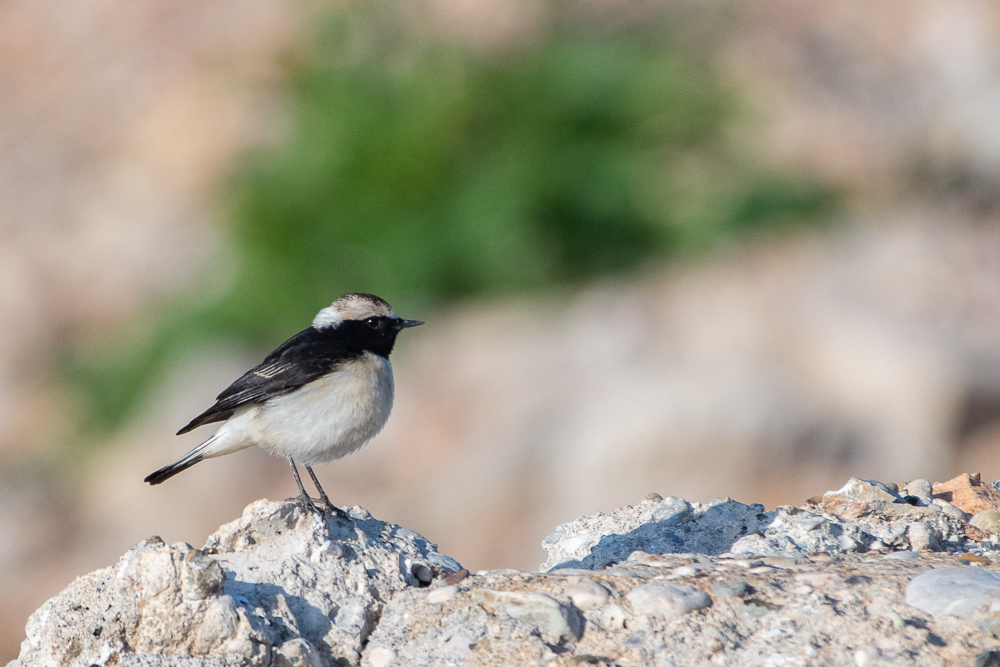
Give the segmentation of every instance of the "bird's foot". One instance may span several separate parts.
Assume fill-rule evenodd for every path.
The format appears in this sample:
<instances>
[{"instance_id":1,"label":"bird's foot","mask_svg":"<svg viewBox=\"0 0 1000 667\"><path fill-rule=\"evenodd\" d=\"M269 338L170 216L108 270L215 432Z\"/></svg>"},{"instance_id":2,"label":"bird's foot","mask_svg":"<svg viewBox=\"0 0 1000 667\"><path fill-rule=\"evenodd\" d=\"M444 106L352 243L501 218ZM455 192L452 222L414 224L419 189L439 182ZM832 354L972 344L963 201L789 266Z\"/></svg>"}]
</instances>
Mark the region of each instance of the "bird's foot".
<instances>
[{"instance_id":1,"label":"bird's foot","mask_svg":"<svg viewBox=\"0 0 1000 667\"><path fill-rule=\"evenodd\" d=\"M317 506L312 498L305 494L301 494L293 499L293 501L301 505L305 511L323 516L323 511Z\"/></svg>"},{"instance_id":2,"label":"bird's foot","mask_svg":"<svg viewBox=\"0 0 1000 667\"><path fill-rule=\"evenodd\" d=\"M323 507L327 510L332 514L340 518L347 520L351 519L350 515L344 510L336 506L326 497L323 502Z\"/></svg>"}]
</instances>

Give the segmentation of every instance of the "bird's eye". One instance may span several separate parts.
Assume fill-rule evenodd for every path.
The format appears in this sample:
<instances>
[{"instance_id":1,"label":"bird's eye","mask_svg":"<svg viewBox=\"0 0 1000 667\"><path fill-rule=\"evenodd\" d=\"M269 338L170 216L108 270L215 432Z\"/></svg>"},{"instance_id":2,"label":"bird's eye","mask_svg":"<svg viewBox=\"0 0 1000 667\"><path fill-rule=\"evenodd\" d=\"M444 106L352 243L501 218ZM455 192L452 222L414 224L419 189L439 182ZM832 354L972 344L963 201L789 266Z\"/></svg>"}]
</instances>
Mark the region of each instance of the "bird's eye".
<instances>
[{"instance_id":1,"label":"bird's eye","mask_svg":"<svg viewBox=\"0 0 1000 667\"><path fill-rule=\"evenodd\" d=\"M370 328L376 329L381 328L382 322L379 318L375 317L371 317L367 319L366 318L366 322Z\"/></svg>"}]
</instances>

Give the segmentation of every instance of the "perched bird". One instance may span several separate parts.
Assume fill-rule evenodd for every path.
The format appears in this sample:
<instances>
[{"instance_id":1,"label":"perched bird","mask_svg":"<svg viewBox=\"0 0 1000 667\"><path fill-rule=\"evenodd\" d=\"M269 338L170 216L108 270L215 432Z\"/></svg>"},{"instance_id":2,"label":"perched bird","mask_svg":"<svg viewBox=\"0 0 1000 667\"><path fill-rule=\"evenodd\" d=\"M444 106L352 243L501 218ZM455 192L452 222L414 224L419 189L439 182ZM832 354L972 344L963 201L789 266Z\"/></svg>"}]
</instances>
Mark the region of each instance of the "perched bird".
<instances>
[{"instance_id":1,"label":"perched bird","mask_svg":"<svg viewBox=\"0 0 1000 667\"><path fill-rule=\"evenodd\" d=\"M300 492L299 501L312 511L317 509L303 486L296 464L304 465L326 506L337 513L312 470L313 465L338 459L357 450L381 430L391 411L395 385L389 357L399 331L424 322L399 318L386 301L372 294L355 293L342 296L317 314L310 327L294 335L218 395L216 403L181 429L178 436L208 423L225 422L214 435L175 462L148 475L144 481L156 485L203 460L229 454L255 445L288 460Z\"/></svg>"}]
</instances>

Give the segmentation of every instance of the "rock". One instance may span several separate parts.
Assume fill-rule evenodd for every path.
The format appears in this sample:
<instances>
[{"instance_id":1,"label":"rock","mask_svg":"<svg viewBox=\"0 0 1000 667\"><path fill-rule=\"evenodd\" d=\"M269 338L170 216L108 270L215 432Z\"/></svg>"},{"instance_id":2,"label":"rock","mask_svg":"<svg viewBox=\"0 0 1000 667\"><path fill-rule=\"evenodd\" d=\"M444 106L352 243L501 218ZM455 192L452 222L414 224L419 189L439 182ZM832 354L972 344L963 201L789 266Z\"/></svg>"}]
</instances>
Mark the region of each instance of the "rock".
<instances>
[{"instance_id":1,"label":"rock","mask_svg":"<svg viewBox=\"0 0 1000 667\"><path fill-rule=\"evenodd\" d=\"M749 594L752 588L744 581L735 581L726 583L720 582L712 584L712 591L719 599L741 598Z\"/></svg>"},{"instance_id":2,"label":"rock","mask_svg":"<svg viewBox=\"0 0 1000 667\"><path fill-rule=\"evenodd\" d=\"M1000 574L979 569L947 567L928 571L914 578L906 588L906 603L923 611L936 618L949 615L967 618L972 616L989 602L1000 599Z\"/></svg>"},{"instance_id":3,"label":"rock","mask_svg":"<svg viewBox=\"0 0 1000 667\"><path fill-rule=\"evenodd\" d=\"M357 665L363 645L391 593L421 584L411 573L417 563L443 574L461 567L416 533L372 519L366 512L356 512L350 521L306 513L294 502L259 501L247 507L241 518L218 529L200 551L187 545L166 545L155 537L129 550L116 565L81 577L62 593L48 601L30 618L18 665L125 662L135 656L215 656L251 664L321 665L339 661Z\"/></svg>"},{"instance_id":4,"label":"rock","mask_svg":"<svg viewBox=\"0 0 1000 667\"><path fill-rule=\"evenodd\" d=\"M971 525L984 531L991 534L996 534L1000 533L1000 510L991 509L977 511L970 521Z\"/></svg>"},{"instance_id":5,"label":"rock","mask_svg":"<svg viewBox=\"0 0 1000 667\"><path fill-rule=\"evenodd\" d=\"M917 522L910 525L907 531L907 535L912 551L937 551L939 548L938 538L933 529L927 522Z\"/></svg>"},{"instance_id":6,"label":"rock","mask_svg":"<svg viewBox=\"0 0 1000 667\"><path fill-rule=\"evenodd\" d=\"M933 496L949 502L971 515L983 510L993 510L1000 509L1000 490L994 488L981 482L979 475L973 476L966 474L962 474L948 481L933 485Z\"/></svg>"},{"instance_id":7,"label":"rock","mask_svg":"<svg viewBox=\"0 0 1000 667\"><path fill-rule=\"evenodd\" d=\"M654 583L645 585L635 589L626 596L631 603L635 612L641 615L666 617L679 616L711 606L711 598L703 591L692 587L667 584Z\"/></svg>"},{"instance_id":8,"label":"rock","mask_svg":"<svg viewBox=\"0 0 1000 667\"><path fill-rule=\"evenodd\" d=\"M494 609L511 617L528 623L537 627L546 641L552 644L559 644L562 640L572 638L581 632L581 628L567 609L556 600L545 594L533 592L501 591L486 589L473 591L473 598Z\"/></svg>"},{"instance_id":9,"label":"rock","mask_svg":"<svg viewBox=\"0 0 1000 667\"><path fill-rule=\"evenodd\" d=\"M939 507L943 513L964 522L968 522L971 517L970 515L951 503L940 498L934 498L932 501L932 505Z\"/></svg>"},{"instance_id":10,"label":"rock","mask_svg":"<svg viewBox=\"0 0 1000 667\"><path fill-rule=\"evenodd\" d=\"M932 498L932 485L928 480L922 479L918 479L910 482L903 489L907 495L912 496L917 498L925 505L931 502Z\"/></svg>"},{"instance_id":11,"label":"rock","mask_svg":"<svg viewBox=\"0 0 1000 667\"><path fill-rule=\"evenodd\" d=\"M541 568L544 572L568 568L599 569L613 563L625 562L633 552L640 551L654 555L691 552L717 554L727 551L741 537L766 526L774 513L765 511L762 505L746 505L731 500L717 501L707 505L691 503L679 498L652 496L635 506L625 506L607 515L601 513L580 518L572 522L558 526L556 532L546 537L542 544L549 556Z\"/></svg>"},{"instance_id":12,"label":"rock","mask_svg":"<svg viewBox=\"0 0 1000 667\"><path fill-rule=\"evenodd\" d=\"M443 586L443 587L432 590L427 594L426 599L427 603L432 604L442 604L452 599L458 592L458 586Z\"/></svg>"},{"instance_id":13,"label":"rock","mask_svg":"<svg viewBox=\"0 0 1000 667\"><path fill-rule=\"evenodd\" d=\"M827 492L823 497L839 498L862 502L896 502L901 501L900 495L881 482L856 478L851 478L844 487L836 491Z\"/></svg>"},{"instance_id":14,"label":"rock","mask_svg":"<svg viewBox=\"0 0 1000 667\"><path fill-rule=\"evenodd\" d=\"M589 579L581 579L581 580L569 586L566 590L566 594L578 609L586 611L601 607L607 603L610 594L607 588Z\"/></svg>"},{"instance_id":15,"label":"rock","mask_svg":"<svg viewBox=\"0 0 1000 667\"><path fill-rule=\"evenodd\" d=\"M305 514L295 503L254 502L239 520L221 527L201 549L149 539L126 553L116 566L85 575L30 617L21 655L10 667L93 664L129 667L317 666L411 667L452 664L490 666L564 664L702 665L707 664L974 664L1000 627L1000 578L992 541L977 538L982 532L940 509L887 501L895 491L882 483L853 480L844 488L792 513L724 500L705 505L651 495L638 504L564 523L546 542L553 567L546 572L486 570L471 575L414 532L376 520L356 507L349 520ZM879 543L888 553L865 553L865 547ZM912 545L925 551L897 550Z\"/></svg>"}]
</instances>

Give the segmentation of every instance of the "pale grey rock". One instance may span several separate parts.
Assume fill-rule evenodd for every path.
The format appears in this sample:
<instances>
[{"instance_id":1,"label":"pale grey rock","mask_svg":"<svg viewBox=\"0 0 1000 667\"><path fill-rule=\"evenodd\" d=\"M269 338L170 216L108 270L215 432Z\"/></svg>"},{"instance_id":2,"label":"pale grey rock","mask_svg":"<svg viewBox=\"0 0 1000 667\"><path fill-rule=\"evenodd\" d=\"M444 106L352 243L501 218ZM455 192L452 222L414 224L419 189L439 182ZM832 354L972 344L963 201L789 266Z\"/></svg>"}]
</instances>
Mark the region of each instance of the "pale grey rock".
<instances>
[{"instance_id":1,"label":"pale grey rock","mask_svg":"<svg viewBox=\"0 0 1000 667\"><path fill-rule=\"evenodd\" d=\"M857 478L851 478L842 488L836 491L827 491L824 496L839 496L858 501L902 502L901 496L882 482Z\"/></svg>"},{"instance_id":2,"label":"pale grey rock","mask_svg":"<svg viewBox=\"0 0 1000 667\"><path fill-rule=\"evenodd\" d=\"M442 604L452 599L459 592L459 587L454 585L449 586L445 586L432 590L427 594L426 599L427 603L432 604Z\"/></svg>"},{"instance_id":3,"label":"pale grey rock","mask_svg":"<svg viewBox=\"0 0 1000 667\"><path fill-rule=\"evenodd\" d=\"M749 594L751 590L750 586L744 581L737 581L733 582L719 582L712 584L711 588L713 593L720 599L739 598L743 597Z\"/></svg>"},{"instance_id":4,"label":"pale grey rock","mask_svg":"<svg viewBox=\"0 0 1000 667\"><path fill-rule=\"evenodd\" d=\"M973 616L989 602L1000 599L1000 573L970 568L947 567L928 571L914 578L906 588L905 598L908 605L915 607L936 618L949 615L967 618Z\"/></svg>"},{"instance_id":5,"label":"pale grey rock","mask_svg":"<svg viewBox=\"0 0 1000 667\"><path fill-rule=\"evenodd\" d=\"M661 498L653 494L636 506L625 506L609 514L600 513L583 517L560 526L541 543L549 557L541 566L542 572L564 569L600 569L614 563L626 562L632 554L639 551L654 555L684 553L718 554L728 551L736 540L767 525L774 513L765 511L762 505L746 505L730 500L715 501L709 504L691 503L679 498Z\"/></svg>"},{"instance_id":6,"label":"pale grey rock","mask_svg":"<svg viewBox=\"0 0 1000 667\"><path fill-rule=\"evenodd\" d=\"M846 493L875 498L867 501L835 494L795 511L768 511L727 500L706 505L650 496L637 505L564 524L548 544L551 555L572 555L586 567L554 567L545 573L487 569L446 586L440 575L460 567L414 532L377 521L355 507L350 521L313 517L292 504L262 502L249 506L241 519L220 528L202 550L150 540L129 551L116 566L84 576L31 617L21 658L10 666L118 664L141 667L336 666L392 667L616 664L698 666L721 664L744 667L766 664L868 664L907 665L974 664L1000 626L989 619L1000 611L1000 579L993 556L966 558L976 567L954 568L957 554L935 551L864 553L866 544L895 549L910 545L909 527L920 523L944 545L983 555L994 545L965 537L961 522L936 509L886 501L890 486L855 479ZM680 550L656 552L677 542Z\"/></svg>"},{"instance_id":7,"label":"pale grey rock","mask_svg":"<svg viewBox=\"0 0 1000 667\"><path fill-rule=\"evenodd\" d=\"M991 509L978 511L972 518L970 524L988 533L995 534L1000 533L1000 511Z\"/></svg>"},{"instance_id":8,"label":"pale grey rock","mask_svg":"<svg viewBox=\"0 0 1000 667\"><path fill-rule=\"evenodd\" d=\"M972 516L965 512L958 507L949 502L939 498L935 498L930 502L935 506L939 507L943 513L964 522L969 522Z\"/></svg>"},{"instance_id":9,"label":"pale grey rock","mask_svg":"<svg viewBox=\"0 0 1000 667\"><path fill-rule=\"evenodd\" d=\"M351 520L305 512L294 502L259 501L248 506L240 519L220 527L200 550L185 544L168 546L155 537L126 552L117 565L81 577L61 594L47 601L29 620L20 656L13 666L123 663L150 665L182 664L186 658L227 661L243 665L327 665L333 663L357 664L364 644L392 592L420 586L421 567L441 574L461 569L458 563L438 553L433 545L416 533L376 520L362 510L353 510Z\"/></svg>"},{"instance_id":10,"label":"pale grey rock","mask_svg":"<svg viewBox=\"0 0 1000 667\"><path fill-rule=\"evenodd\" d=\"M594 581L589 579L581 579L567 586L565 593L572 602L574 606L581 610L586 611L601 607L607 603L610 595L608 589Z\"/></svg>"},{"instance_id":11,"label":"pale grey rock","mask_svg":"<svg viewBox=\"0 0 1000 667\"><path fill-rule=\"evenodd\" d=\"M515 619L526 622L537 627L543 639L553 644L580 634L582 630L570 610L553 598L545 594L533 592L503 591L481 589L473 592L473 598L493 607Z\"/></svg>"},{"instance_id":12,"label":"pale grey rock","mask_svg":"<svg viewBox=\"0 0 1000 667\"><path fill-rule=\"evenodd\" d=\"M938 537L930 524L926 522L917 522L912 524L908 527L907 534L910 544L912 551L937 551L940 547Z\"/></svg>"},{"instance_id":13,"label":"pale grey rock","mask_svg":"<svg viewBox=\"0 0 1000 667\"><path fill-rule=\"evenodd\" d=\"M661 583L653 583L638 587L626 596L636 613L646 616L657 616L666 617L679 616L711 606L711 597L703 591L693 587Z\"/></svg>"},{"instance_id":14,"label":"pale grey rock","mask_svg":"<svg viewBox=\"0 0 1000 667\"><path fill-rule=\"evenodd\" d=\"M910 482L905 486L904 490L906 494L917 498L925 505L930 503L932 499L932 485L930 481L923 479L917 479Z\"/></svg>"}]
</instances>

